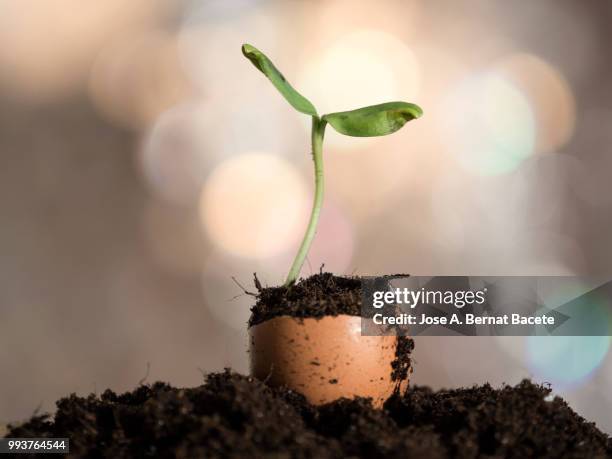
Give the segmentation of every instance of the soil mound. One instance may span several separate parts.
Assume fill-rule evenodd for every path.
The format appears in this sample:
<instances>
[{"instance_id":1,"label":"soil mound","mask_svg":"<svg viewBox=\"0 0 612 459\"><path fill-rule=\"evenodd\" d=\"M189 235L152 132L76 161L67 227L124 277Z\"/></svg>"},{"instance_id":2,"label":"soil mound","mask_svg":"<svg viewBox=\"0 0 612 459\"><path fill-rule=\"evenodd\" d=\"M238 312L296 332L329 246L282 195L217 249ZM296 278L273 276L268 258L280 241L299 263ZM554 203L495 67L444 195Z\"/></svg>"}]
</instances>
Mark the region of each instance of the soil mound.
<instances>
[{"instance_id":1,"label":"soil mound","mask_svg":"<svg viewBox=\"0 0 612 459\"><path fill-rule=\"evenodd\" d=\"M612 442L610 438L579 416L560 398L551 396L551 389L526 380L514 387L506 386L496 390L488 385L452 390L433 391L426 387L412 387L403 395L388 400L384 410L373 409L367 399L341 400L319 407L309 405L301 395L286 389L272 389L260 381L228 371L209 375L204 385L180 390L163 383L141 386L131 392L119 395L109 390L98 396L79 397L72 395L59 401L55 417L37 416L20 426L10 427L8 437L70 437L71 457L177 457L182 458L213 457L296 457L339 458L348 456L373 458L394 456L415 458L536 457L595 458L612 457Z\"/></svg>"}]
</instances>

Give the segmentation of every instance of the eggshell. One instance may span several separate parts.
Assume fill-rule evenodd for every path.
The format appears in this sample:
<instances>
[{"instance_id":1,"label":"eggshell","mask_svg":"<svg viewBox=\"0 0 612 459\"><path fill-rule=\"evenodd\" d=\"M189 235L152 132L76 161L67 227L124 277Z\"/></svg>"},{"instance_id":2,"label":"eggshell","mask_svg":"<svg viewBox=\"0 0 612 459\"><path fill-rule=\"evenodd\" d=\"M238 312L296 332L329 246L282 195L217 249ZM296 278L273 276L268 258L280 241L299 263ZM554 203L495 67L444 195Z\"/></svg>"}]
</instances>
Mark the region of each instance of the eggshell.
<instances>
[{"instance_id":1,"label":"eggshell","mask_svg":"<svg viewBox=\"0 0 612 459\"><path fill-rule=\"evenodd\" d=\"M254 326L250 327L250 356L251 374L273 386L283 385L303 394L312 403L318 405L328 403L339 398L370 397L375 407L381 407L385 400L396 390L405 390L409 381L392 381L392 363L396 357L397 336L361 336L361 317L343 315L303 319L286 316L277 317Z\"/></svg>"}]
</instances>

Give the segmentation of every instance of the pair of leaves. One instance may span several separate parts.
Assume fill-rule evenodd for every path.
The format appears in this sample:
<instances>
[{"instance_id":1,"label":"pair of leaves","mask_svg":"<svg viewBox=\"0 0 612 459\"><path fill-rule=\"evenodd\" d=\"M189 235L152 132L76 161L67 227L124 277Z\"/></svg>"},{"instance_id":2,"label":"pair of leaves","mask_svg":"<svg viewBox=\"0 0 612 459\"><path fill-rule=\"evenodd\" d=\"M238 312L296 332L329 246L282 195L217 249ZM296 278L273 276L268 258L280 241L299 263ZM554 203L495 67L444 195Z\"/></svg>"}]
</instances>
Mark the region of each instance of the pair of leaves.
<instances>
[{"instance_id":1,"label":"pair of leaves","mask_svg":"<svg viewBox=\"0 0 612 459\"><path fill-rule=\"evenodd\" d=\"M360 137L381 136L387 135L397 131L407 122L422 116L422 110L417 105L405 102L389 102L349 111L332 113L323 116L322 119L331 125L335 130L344 135ZM305 114L317 117L317 112L312 103L293 88L281 73L267 57L253 46L246 44L242 46L242 52L253 64L259 70L269 79L276 88L295 109Z\"/></svg>"}]
</instances>

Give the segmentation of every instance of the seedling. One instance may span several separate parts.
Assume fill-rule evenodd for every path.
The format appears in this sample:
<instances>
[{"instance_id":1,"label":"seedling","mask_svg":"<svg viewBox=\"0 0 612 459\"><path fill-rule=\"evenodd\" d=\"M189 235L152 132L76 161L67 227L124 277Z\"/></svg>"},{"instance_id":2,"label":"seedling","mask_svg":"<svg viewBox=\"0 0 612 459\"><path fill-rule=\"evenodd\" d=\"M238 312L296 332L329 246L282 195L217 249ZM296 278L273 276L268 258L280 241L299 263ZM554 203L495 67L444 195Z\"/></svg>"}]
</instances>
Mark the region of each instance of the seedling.
<instances>
[{"instance_id":1,"label":"seedling","mask_svg":"<svg viewBox=\"0 0 612 459\"><path fill-rule=\"evenodd\" d=\"M315 191L312 209L308 225L301 244L289 272L284 285L289 287L296 281L308 253L316 232L323 200L324 190L323 156L322 150L325 128L328 123L338 132L344 135L358 137L384 136L396 132L408 121L418 118L422 115L422 109L417 105L405 102L389 102L348 111L331 113L319 116L313 104L294 89L272 62L259 50L248 44L243 44L242 49L243 54L252 62L254 66L264 74L291 105L298 111L312 117L311 140L315 174Z\"/></svg>"}]
</instances>

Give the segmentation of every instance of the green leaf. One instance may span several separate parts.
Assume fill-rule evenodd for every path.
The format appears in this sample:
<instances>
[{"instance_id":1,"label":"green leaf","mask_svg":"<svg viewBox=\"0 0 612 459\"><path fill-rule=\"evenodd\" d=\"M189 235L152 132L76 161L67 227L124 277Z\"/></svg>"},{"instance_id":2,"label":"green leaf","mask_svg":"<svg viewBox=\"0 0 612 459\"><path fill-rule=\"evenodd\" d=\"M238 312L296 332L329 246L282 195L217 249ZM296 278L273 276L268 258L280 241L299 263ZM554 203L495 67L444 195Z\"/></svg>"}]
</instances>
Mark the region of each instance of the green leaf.
<instances>
[{"instance_id":1,"label":"green leaf","mask_svg":"<svg viewBox=\"0 0 612 459\"><path fill-rule=\"evenodd\" d=\"M242 53L252 62L254 66L264 74L291 105L297 110L305 114L313 116L317 116L317 111L311 102L296 91L285 78L283 75L263 53L254 47L248 44L242 44Z\"/></svg>"},{"instance_id":2,"label":"green leaf","mask_svg":"<svg viewBox=\"0 0 612 459\"><path fill-rule=\"evenodd\" d=\"M344 135L360 137L381 136L390 134L400 129L407 122L413 119L419 118L423 113L421 108L417 105L405 102L390 102L377 105L369 106L350 111L340 112L324 115L322 119L330 124L335 130Z\"/></svg>"}]
</instances>

